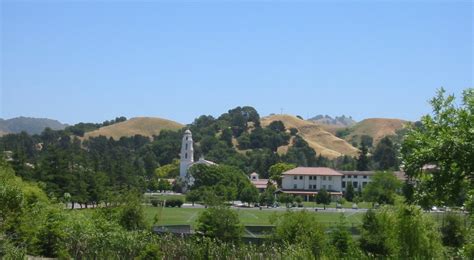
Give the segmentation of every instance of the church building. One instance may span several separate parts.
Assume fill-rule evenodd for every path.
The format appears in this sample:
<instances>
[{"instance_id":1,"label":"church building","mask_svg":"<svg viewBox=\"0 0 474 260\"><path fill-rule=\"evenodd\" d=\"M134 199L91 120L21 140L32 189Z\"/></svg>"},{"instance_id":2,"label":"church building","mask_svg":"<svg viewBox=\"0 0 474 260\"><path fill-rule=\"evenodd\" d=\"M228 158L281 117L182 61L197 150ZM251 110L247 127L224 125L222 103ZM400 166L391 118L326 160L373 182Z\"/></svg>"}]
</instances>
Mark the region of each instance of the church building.
<instances>
[{"instance_id":1,"label":"church building","mask_svg":"<svg viewBox=\"0 0 474 260\"><path fill-rule=\"evenodd\" d=\"M193 165L198 164L213 165L217 165L214 162L206 160L201 156L201 157L198 161L194 161L194 152L192 134L190 130L186 130L182 139L182 143L180 155L180 177L185 183L187 187L193 185L194 179L188 173L188 171Z\"/></svg>"}]
</instances>

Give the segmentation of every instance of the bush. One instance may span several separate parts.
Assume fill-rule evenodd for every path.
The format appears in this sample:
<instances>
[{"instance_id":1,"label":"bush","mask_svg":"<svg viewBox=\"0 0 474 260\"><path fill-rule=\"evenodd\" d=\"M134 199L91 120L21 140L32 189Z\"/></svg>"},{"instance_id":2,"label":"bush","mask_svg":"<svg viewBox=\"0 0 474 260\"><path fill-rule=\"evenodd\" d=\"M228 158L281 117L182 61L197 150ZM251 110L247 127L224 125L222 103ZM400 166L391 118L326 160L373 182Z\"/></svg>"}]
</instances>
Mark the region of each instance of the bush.
<instances>
[{"instance_id":1,"label":"bush","mask_svg":"<svg viewBox=\"0 0 474 260\"><path fill-rule=\"evenodd\" d=\"M183 200L179 199L170 199L166 200L166 207L181 207L183 204L184 203Z\"/></svg>"},{"instance_id":2,"label":"bush","mask_svg":"<svg viewBox=\"0 0 474 260\"><path fill-rule=\"evenodd\" d=\"M275 215L271 221L276 226L275 228L274 239L278 242L300 245L311 250L314 256L318 257L322 254L324 248L327 244L327 240L322 227L317 222L314 215L304 210L297 212L288 211L282 215Z\"/></svg>"},{"instance_id":3,"label":"bush","mask_svg":"<svg viewBox=\"0 0 474 260\"><path fill-rule=\"evenodd\" d=\"M237 213L231 209L222 205L217 207L211 207L202 212L199 217L197 225L199 232L208 237L215 238L227 242L236 241L240 240L241 236L243 232L243 227L240 223L240 221Z\"/></svg>"},{"instance_id":4,"label":"bush","mask_svg":"<svg viewBox=\"0 0 474 260\"><path fill-rule=\"evenodd\" d=\"M158 199L154 198L150 200L151 205L155 207L160 206L158 205L162 205L163 201L162 201Z\"/></svg>"},{"instance_id":5,"label":"bush","mask_svg":"<svg viewBox=\"0 0 474 260\"><path fill-rule=\"evenodd\" d=\"M467 231L460 216L453 213L450 213L445 216L443 225L441 228L442 240L444 245L455 248L460 248L465 244L466 240Z\"/></svg>"}]
</instances>

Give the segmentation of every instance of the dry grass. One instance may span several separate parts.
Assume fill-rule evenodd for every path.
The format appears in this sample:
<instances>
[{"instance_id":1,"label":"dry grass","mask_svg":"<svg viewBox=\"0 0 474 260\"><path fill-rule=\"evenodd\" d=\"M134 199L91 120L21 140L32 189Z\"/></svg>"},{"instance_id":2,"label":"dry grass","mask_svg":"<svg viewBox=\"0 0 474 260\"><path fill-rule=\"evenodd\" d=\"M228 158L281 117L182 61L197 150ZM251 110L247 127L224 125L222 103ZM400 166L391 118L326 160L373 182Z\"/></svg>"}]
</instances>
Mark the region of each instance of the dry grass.
<instances>
[{"instance_id":1,"label":"dry grass","mask_svg":"<svg viewBox=\"0 0 474 260\"><path fill-rule=\"evenodd\" d=\"M170 120L158 118L148 117L136 117L123 122L100 128L100 129L86 133L85 138L101 136L111 137L116 140L117 140L124 136L133 136L138 134L144 136L152 137L154 135L158 135L161 130L178 130L184 127L184 125Z\"/></svg>"},{"instance_id":2,"label":"dry grass","mask_svg":"<svg viewBox=\"0 0 474 260\"><path fill-rule=\"evenodd\" d=\"M273 121L281 120L287 129L292 128L298 129L299 133L317 153L329 158L335 158L344 155L348 155L353 156L357 155L358 150L352 146L346 141L337 137L331 133L323 129L321 126L309 121L303 120L291 115L272 115L261 119L262 126L267 126ZM287 151L288 147L280 147L278 152L283 153Z\"/></svg>"},{"instance_id":3,"label":"dry grass","mask_svg":"<svg viewBox=\"0 0 474 260\"><path fill-rule=\"evenodd\" d=\"M349 140L356 139L363 135L368 135L372 137L375 144L379 142L383 137L392 135L396 135L396 131L405 127L408 122L403 120L398 119L376 118L369 118L371 119L366 119L358 123L351 128L351 133L344 139Z\"/></svg>"}]
</instances>

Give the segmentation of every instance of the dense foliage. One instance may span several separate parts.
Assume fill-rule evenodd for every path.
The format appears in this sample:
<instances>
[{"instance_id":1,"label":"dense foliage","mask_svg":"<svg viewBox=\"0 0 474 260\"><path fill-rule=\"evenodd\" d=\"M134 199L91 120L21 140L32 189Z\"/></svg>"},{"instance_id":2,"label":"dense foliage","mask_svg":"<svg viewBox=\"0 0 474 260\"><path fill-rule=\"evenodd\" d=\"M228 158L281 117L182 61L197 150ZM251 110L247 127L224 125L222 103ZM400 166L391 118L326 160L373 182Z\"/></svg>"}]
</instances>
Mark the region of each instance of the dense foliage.
<instances>
[{"instance_id":1,"label":"dense foliage","mask_svg":"<svg viewBox=\"0 0 474 260\"><path fill-rule=\"evenodd\" d=\"M464 91L462 103L456 107L454 95L445 96L444 89L439 90L437 96L432 99L433 114L422 117L421 124L412 128L408 133L403 144L401 152L405 171L409 176L417 181L415 192L416 201L426 206L443 205L462 206L465 202L468 206L470 201L474 201L474 97L474 89L470 88Z\"/></svg>"}]
</instances>

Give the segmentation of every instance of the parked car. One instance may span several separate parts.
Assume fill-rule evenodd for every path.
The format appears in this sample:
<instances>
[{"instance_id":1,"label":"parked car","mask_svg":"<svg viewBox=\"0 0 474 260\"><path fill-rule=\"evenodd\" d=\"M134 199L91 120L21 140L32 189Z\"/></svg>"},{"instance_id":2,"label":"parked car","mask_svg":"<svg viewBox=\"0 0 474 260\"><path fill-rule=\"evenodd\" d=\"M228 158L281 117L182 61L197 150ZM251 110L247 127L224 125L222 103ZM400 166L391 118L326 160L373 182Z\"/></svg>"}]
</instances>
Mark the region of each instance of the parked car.
<instances>
[{"instance_id":1,"label":"parked car","mask_svg":"<svg viewBox=\"0 0 474 260\"><path fill-rule=\"evenodd\" d=\"M358 209L358 205L355 203L352 204L352 209Z\"/></svg>"},{"instance_id":2,"label":"parked car","mask_svg":"<svg viewBox=\"0 0 474 260\"><path fill-rule=\"evenodd\" d=\"M342 204L338 203L336 205L336 209L342 209Z\"/></svg>"}]
</instances>

